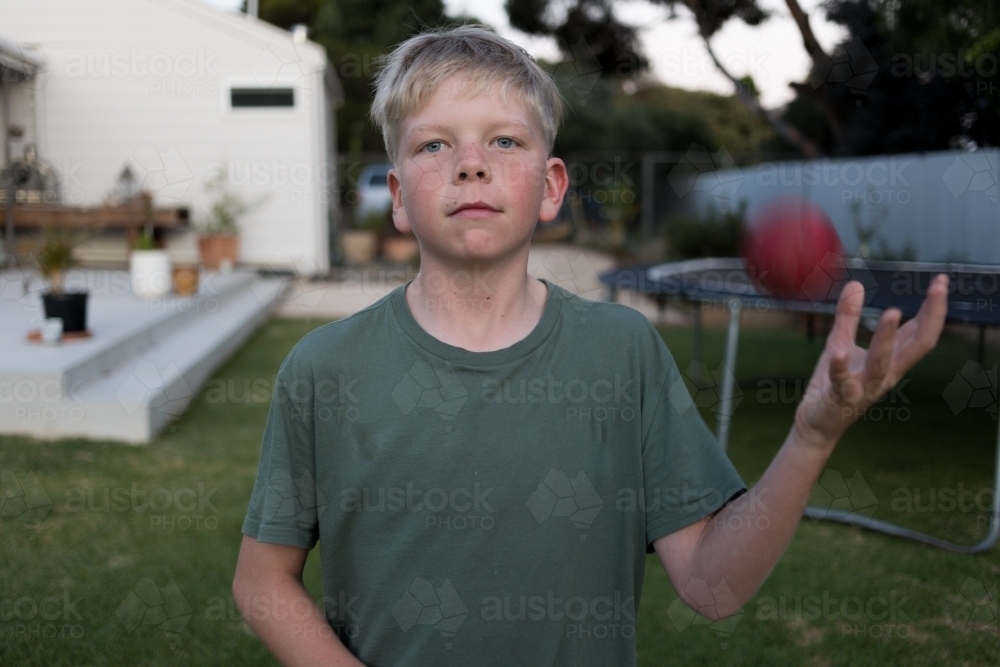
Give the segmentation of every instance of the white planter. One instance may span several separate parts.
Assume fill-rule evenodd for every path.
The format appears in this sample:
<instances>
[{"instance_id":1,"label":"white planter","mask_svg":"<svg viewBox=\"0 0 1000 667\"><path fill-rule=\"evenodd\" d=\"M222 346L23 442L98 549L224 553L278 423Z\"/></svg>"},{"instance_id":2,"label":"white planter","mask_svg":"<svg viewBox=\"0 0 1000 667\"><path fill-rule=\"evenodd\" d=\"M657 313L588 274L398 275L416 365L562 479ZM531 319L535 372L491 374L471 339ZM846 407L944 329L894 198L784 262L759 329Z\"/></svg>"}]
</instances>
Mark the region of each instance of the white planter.
<instances>
[{"instance_id":1,"label":"white planter","mask_svg":"<svg viewBox=\"0 0 1000 667\"><path fill-rule=\"evenodd\" d=\"M130 256L130 268L132 292L137 296L144 298L154 298L162 296L170 292L172 287L172 276L170 258L167 250L133 250Z\"/></svg>"}]
</instances>

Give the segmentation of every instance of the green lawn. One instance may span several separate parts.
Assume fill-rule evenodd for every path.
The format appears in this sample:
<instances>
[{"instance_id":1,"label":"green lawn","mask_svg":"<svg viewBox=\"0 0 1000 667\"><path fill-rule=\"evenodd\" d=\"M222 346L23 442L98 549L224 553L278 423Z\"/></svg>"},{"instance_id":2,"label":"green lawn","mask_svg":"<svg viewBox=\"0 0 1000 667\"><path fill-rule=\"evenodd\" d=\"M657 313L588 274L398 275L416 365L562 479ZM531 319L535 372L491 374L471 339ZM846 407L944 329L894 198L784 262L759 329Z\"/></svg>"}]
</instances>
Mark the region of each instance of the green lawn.
<instances>
[{"instance_id":1,"label":"green lawn","mask_svg":"<svg viewBox=\"0 0 1000 667\"><path fill-rule=\"evenodd\" d=\"M0 459L6 515L0 519L0 665L106 665L275 664L257 640L249 634L232 604L230 588L247 501L255 474L272 375L294 342L321 322L277 320L264 327L202 390L186 414L151 446L141 448L81 440L42 443L20 438L0 438ZM685 615L658 564L651 558L637 624L640 665L798 665L995 665L1000 659L996 599L1000 555L959 556L857 529L805 520L786 554L756 597L727 625L708 626ZM963 542L974 542L985 530L989 504L996 423L984 407L967 407L956 415L941 396L974 352L972 344L947 338L914 372L895 400L881 405L880 419L861 422L844 439L828 466L823 502L848 493L847 501L887 519ZM730 456L749 484L761 474L786 434L794 409L794 386L745 385L732 425ZM821 347L794 331L744 331L739 352L738 375L806 375ZM690 331L674 327L663 332L683 371L690 360ZM722 331L706 332L707 367L717 367L723 344ZM307 587L320 595L319 571L314 553L307 566ZM984 365L992 370L998 357L991 351ZM852 483L846 492L837 486L840 480ZM714 429L714 416L706 409L706 419Z\"/></svg>"}]
</instances>

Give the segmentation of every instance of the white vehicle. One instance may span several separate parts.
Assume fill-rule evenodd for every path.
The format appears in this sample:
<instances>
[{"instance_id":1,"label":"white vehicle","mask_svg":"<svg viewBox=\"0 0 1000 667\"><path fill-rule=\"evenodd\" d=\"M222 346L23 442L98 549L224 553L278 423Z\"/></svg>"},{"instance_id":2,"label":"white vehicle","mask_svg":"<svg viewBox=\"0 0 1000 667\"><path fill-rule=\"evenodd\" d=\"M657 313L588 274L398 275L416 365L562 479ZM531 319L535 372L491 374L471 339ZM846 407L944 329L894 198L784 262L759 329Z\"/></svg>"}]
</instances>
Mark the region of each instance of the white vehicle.
<instances>
[{"instance_id":1,"label":"white vehicle","mask_svg":"<svg viewBox=\"0 0 1000 667\"><path fill-rule=\"evenodd\" d=\"M387 174L392 167L391 163L365 166L361 171L357 183L358 199L355 218L358 223L362 223L365 219L374 214L388 213L392 205L390 192L387 183Z\"/></svg>"}]
</instances>

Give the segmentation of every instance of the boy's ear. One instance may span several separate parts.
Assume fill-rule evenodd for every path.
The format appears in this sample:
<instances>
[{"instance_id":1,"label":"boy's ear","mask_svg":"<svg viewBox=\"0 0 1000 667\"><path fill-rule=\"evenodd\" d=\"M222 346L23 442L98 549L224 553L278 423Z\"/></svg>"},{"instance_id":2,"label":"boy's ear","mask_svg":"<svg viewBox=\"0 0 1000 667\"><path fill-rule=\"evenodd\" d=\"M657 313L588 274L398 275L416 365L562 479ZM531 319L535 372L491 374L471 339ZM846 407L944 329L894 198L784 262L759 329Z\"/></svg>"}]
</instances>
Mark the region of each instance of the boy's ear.
<instances>
[{"instance_id":1,"label":"boy's ear","mask_svg":"<svg viewBox=\"0 0 1000 667\"><path fill-rule=\"evenodd\" d=\"M539 214L539 219L543 222L549 222L556 218L562 206L563 200L568 188L568 174L566 164L559 158L549 158L546 163L545 186L542 203Z\"/></svg>"},{"instance_id":2,"label":"boy's ear","mask_svg":"<svg viewBox=\"0 0 1000 667\"><path fill-rule=\"evenodd\" d=\"M397 230L404 234L410 232L411 230L402 201L402 191L401 182L397 171L394 168L389 170L387 177L387 182L392 200L392 217L393 223Z\"/></svg>"}]
</instances>

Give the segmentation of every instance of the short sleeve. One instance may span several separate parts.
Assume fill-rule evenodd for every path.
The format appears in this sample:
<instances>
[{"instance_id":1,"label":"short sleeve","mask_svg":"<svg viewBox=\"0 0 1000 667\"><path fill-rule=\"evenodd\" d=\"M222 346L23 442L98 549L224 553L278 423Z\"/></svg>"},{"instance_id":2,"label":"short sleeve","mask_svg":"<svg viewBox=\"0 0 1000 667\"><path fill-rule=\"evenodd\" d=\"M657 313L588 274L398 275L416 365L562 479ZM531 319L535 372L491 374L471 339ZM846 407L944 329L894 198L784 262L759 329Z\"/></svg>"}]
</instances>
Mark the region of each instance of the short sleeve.
<instances>
[{"instance_id":1,"label":"short sleeve","mask_svg":"<svg viewBox=\"0 0 1000 667\"><path fill-rule=\"evenodd\" d=\"M647 551L651 553L653 541L714 513L748 489L746 485L703 420L668 349L654 329L656 348L653 356L663 381L650 404L652 415L645 432L642 445Z\"/></svg>"},{"instance_id":2,"label":"short sleeve","mask_svg":"<svg viewBox=\"0 0 1000 667\"><path fill-rule=\"evenodd\" d=\"M258 541L311 549L318 541L318 521L326 503L317 488L315 471L314 380L311 364L302 359L297 346L284 361L277 375L265 428L258 471L242 532Z\"/></svg>"}]
</instances>

